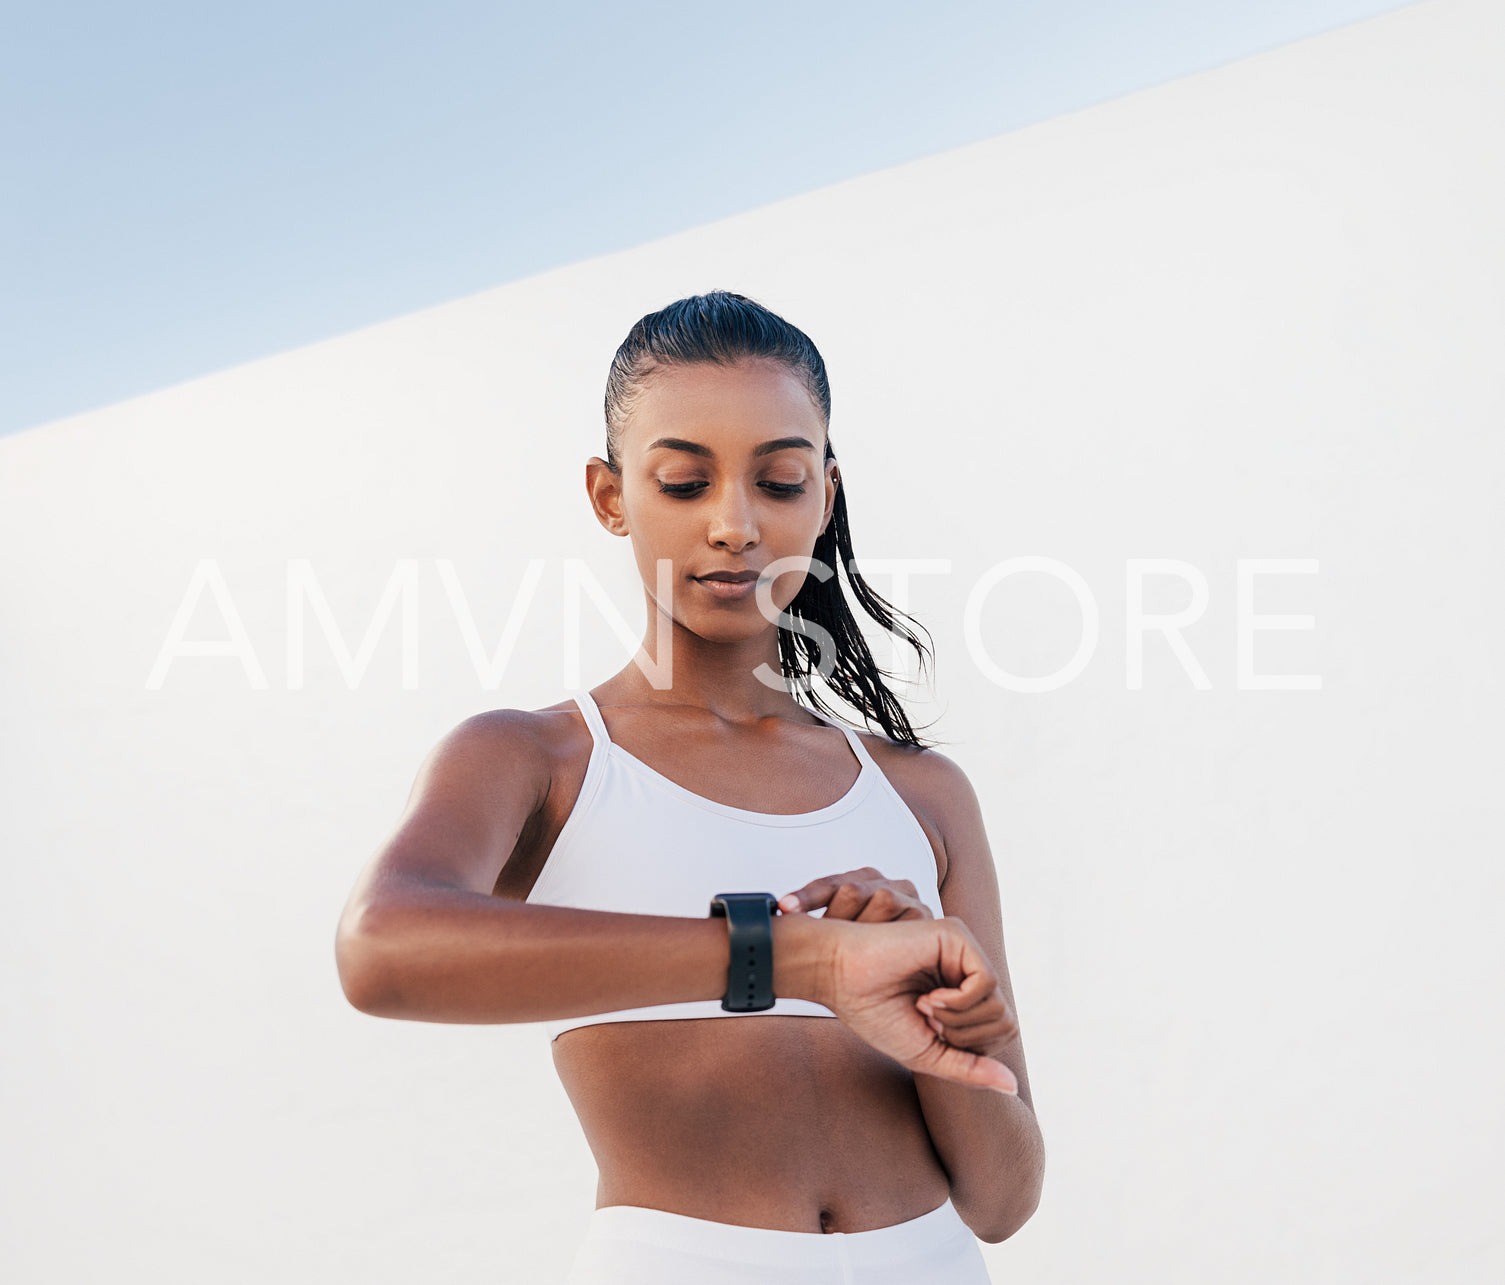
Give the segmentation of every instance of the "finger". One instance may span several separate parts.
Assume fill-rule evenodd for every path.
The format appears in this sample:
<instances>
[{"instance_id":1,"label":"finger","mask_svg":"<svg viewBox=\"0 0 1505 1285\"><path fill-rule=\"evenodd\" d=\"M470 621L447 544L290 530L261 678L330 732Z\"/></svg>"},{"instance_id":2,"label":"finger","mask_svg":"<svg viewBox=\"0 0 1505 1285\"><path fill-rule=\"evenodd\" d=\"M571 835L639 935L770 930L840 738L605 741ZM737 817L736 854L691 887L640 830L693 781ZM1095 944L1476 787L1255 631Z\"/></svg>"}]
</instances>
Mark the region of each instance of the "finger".
<instances>
[{"instance_id":1,"label":"finger","mask_svg":"<svg viewBox=\"0 0 1505 1285\"><path fill-rule=\"evenodd\" d=\"M957 1029L943 1024L941 1030L935 1033L948 1044L981 1055L997 1056L1014 1042L1007 1033L1000 1029L996 1023L983 1023L972 1027Z\"/></svg>"},{"instance_id":2,"label":"finger","mask_svg":"<svg viewBox=\"0 0 1505 1285\"><path fill-rule=\"evenodd\" d=\"M960 1020L956 1015L942 1011L927 1013L927 1017L940 1024L941 1030L937 1032L946 1042L965 1049L994 1056L1017 1041L1019 1037L1018 1025L1007 1015L990 1008L979 1020Z\"/></svg>"},{"instance_id":3,"label":"finger","mask_svg":"<svg viewBox=\"0 0 1505 1285\"><path fill-rule=\"evenodd\" d=\"M870 866L823 877L809 882L801 888L787 894L779 900L780 909L792 910L811 910L829 904L830 899L843 883L883 881L883 877L877 869Z\"/></svg>"},{"instance_id":4,"label":"finger","mask_svg":"<svg viewBox=\"0 0 1505 1285\"><path fill-rule=\"evenodd\" d=\"M949 1034L954 1034L961 1038L981 1032L986 1032L1002 1036L1011 1030L1010 1024L1004 1020L1002 1015L996 1012L986 1012L977 1017L961 1016L942 1010L931 1015L940 1022Z\"/></svg>"},{"instance_id":5,"label":"finger","mask_svg":"<svg viewBox=\"0 0 1505 1285\"><path fill-rule=\"evenodd\" d=\"M849 879L839 885L829 897L826 909L826 917L865 922L886 922L905 917L925 917L920 914L910 914L911 910L919 911L919 903L910 900L886 881L858 880Z\"/></svg>"},{"instance_id":6,"label":"finger","mask_svg":"<svg viewBox=\"0 0 1505 1285\"><path fill-rule=\"evenodd\" d=\"M998 1022L1004 1015L1002 1008L991 1004L983 1004L967 1010L957 1010L938 1004L926 997L922 997L915 1002L927 1015L935 1017L949 1030L964 1030L981 1025Z\"/></svg>"},{"instance_id":7,"label":"finger","mask_svg":"<svg viewBox=\"0 0 1505 1285\"><path fill-rule=\"evenodd\" d=\"M927 994L937 1006L955 1011L965 1011L996 996L1002 997L995 977L987 970L979 969L964 979L960 986L935 988Z\"/></svg>"},{"instance_id":8,"label":"finger","mask_svg":"<svg viewBox=\"0 0 1505 1285\"><path fill-rule=\"evenodd\" d=\"M1000 1035L1018 1035L1018 1025L1016 1017L1000 994L996 994L968 1008L958 1009L939 1003L927 997L927 1011L931 1012L951 1031L961 1032L984 1026L995 1027Z\"/></svg>"},{"instance_id":9,"label":"finger","mask_svg":"<svg viewBox=\"0 0 1505 1285\"><path fill-rule=\"evenodd\" d=\"M928 1025L936 1036L943 1041L947 1038L945 1029L928 1008L923 998L916 1001L916 1005L923 1014Z\"/></svg>"},{"instance_id":10,"label":"finger","mask_svg":"<svg viewBox=\"0 0 1505 1285\"><path fill-rule=\"evenodd\" d=\"M828 904L832 896L840 885L861 872L846 872L841 874L822 877L811 881L802 887L784 895L778 902L780 909L808 911Z\"/></svg>"},{"instance_id":11,"label":"finger","mask_svg":"<svg viewBox=\"0 0 1505 1285\"><path fill-rule=\"evenodd\" d=\"M854 916L857 921L886 922L905 917L923 917L919 912L918 903L898 891L891 885L885 883L874 887L870 885L856 885L860 893L866 892L866 900ZM832 909L827 913L836 913L840 897L832 901Z\"/></svg>"},{"instance_id":12,"label":"finger","mask_svg":"<svg viewBox=\"0 0 1505 1285\"><path fill-rule=\"evenodd\" d=\"M980 1003L969 1008L961 1009L946 1004L930 1001L929 1006L934 1013L949 1025L954 1026L974 1025L980 1021L995 1020L1003 1015L1002 1007L990 1002Z\"/></svg>"},{"instance_id":13,"label":"finger","mask_svg":"<svg viewBox=\"0 0 1505 1285\"><path fill-rule=\"evenodd\" d=\"M995 986L991 990L969 995L963 988L936 988L926 993L925 997L934 1007L957 1013L973 1012L991 1005L1004 1006L1004 1000L1000 989Z\"/></svg>"},{"instance_id":14,"label":"finger","mask_svg":"<svg viewBox=\"0 0 1505 1285\"><path fill-rule=\"evenodd\" d=\"M1017 1028L1005 1021L998 1010L992 1008L975 1020L963 1020L956 1014L945 1011L933 1011L923 997L916 1000L916 1006L924 1014L926 1022L937 1036L948 1043L967 1050L991 1055L997 1052L998 1046L1010 1043L1017 1034Z\"/></svg>"},{"instance_id":15,"label":"finger","mask_svg":"<svg viewBox=\"0 0 1505 1285\"><path fill-rule=\"evenodd\" d=\"M928 1005L925 999L921 997L916 1000L916 1006L924 1016L927 1023L938 1036L945 1038L945 1029Z\"/></svg>"},{"instance_id":16,"label":"finger","mask_svg":"<svg viewBox=\"0 0 1505 1285\"><path fill-rule=\"evenodd\" d=\"M860 918L875 895L882 889L865 880L857 880L849 877L835 887L827 902L827 915L836 918L855 920ZM870 923L880 918L877 914L868 917Z\"/></svg>"}]
</instances>

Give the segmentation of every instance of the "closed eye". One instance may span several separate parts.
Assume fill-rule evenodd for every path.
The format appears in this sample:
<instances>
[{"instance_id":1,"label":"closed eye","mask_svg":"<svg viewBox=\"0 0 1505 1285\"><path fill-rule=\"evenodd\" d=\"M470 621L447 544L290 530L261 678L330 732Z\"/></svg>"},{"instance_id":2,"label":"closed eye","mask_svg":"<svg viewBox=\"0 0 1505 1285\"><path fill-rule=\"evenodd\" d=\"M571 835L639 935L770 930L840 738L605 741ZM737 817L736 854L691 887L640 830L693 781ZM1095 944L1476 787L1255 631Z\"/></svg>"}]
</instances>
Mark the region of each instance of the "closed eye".
<instances>
[{"instance_id":1,"label":"closed eye","mask_svg":"<svg viewBox=\"0 0 1505 1285\"><path fill-rule=\"evenodd\" d=\"M678 484L666 484L659 481L658 485L661 492L683 498L690 498L708 484L704 482L698 482ZM779 496L789 496L804 494L806 487L802 484L787 484L772 482L764 482L759 484Z\"/></svg>"}]
</instances>

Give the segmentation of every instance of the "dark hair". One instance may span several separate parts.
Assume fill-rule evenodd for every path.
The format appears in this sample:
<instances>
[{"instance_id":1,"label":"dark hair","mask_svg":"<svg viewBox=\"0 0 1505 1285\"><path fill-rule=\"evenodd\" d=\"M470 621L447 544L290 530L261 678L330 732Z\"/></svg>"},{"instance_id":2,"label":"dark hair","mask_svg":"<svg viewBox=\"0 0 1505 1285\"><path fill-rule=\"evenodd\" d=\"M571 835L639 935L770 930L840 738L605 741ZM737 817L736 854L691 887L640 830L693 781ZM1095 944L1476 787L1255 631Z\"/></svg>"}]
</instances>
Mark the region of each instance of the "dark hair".
<instances>
[{"instance_id":1,"label":"dark hair","mask_svg":"<svg viewBox=\"0 0 1505 1285\"><path fill-rule=\"evenodd\" d=\"M679 300L638 320L615 354L606 386L607 465L616 475L622 472L617 452L624 426L645 383L658 367L703 363L729 365L743 359L764 358L781 363L803 382L826 427L825 460L834 460L829 431L831 400L825 365L815 345L803 332L755 301L731 292L718 290ZM859 606L891 633L902 635L918 654L922 677L927 659L927 647L895 617L913 620L872 590L854 567L843 478L836 490L832 518L816 543L811 557L833 571L824 581L808 574L786 615L828 631L838 652L826 684L894 741L925 749L901 704L882 679L896 677L878 667L841 588L838 568L845 573ZM818 710L836 714L814 691L811 679L821 650L816 637L778 624L779 661L786 680Z\"/></svg>"}]
</instances>

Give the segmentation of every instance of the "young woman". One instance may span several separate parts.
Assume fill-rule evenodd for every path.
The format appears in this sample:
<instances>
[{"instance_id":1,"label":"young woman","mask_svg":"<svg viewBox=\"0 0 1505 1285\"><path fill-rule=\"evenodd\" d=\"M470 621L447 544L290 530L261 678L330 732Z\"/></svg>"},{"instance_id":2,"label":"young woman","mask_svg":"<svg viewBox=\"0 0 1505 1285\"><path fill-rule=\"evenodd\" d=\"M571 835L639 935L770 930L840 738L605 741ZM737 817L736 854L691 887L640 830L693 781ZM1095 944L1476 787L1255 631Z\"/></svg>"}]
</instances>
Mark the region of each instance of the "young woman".
<instances>
[{"instance_id":1,"label":"young woman","mask_svg":"<svg viewBox=\"0 0 1505 1285\"><path fill-rule=\"evenodd\" d=\"M829 438L830 394L822 358L804 333L743 296L721 292L682 300L639 321L617 352L606 387L606 456L587 463L587 493L604 528L632 540L650 622L638 657L618 674L545 710L494 710L465 720L429 754L397 829L360 877L338 929L337 962L347 998L364 1013L433 1022L548 1022L555 1065L600 1167L596 1208L567 1280L572 1285L724 1285L731 1282L972 1285L989 1280L976 1239L998 1243L1027 1221L1039 1199L1044 1159L1006 965L997 882L977 799L959 766L922 744L867 648L836 573L843 570L864 612L926 654L853 566L843 484ZM883 734L821 714L812 673Z\"/></svg>"}]
</instances>

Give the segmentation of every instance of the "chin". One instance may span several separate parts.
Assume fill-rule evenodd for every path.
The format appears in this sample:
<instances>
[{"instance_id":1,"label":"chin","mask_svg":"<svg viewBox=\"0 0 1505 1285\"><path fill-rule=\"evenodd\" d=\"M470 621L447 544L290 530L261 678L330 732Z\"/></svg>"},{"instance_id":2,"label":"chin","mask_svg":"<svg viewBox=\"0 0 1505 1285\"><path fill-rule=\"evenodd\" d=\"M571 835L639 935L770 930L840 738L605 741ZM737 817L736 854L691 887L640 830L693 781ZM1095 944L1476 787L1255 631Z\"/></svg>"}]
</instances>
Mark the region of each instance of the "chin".
<instances>
[{"instance_id":1,"label":"chin","mask_svg":"<svg viewBox=\"0 0 1505 1285\"><path fill-rule=\"evenodd\" d=\"M686 629L708 642L729 644L744 642L758 637L777 627L764 619L754 604L749 604L746 611L711 613L680 622Z\"/></svg>"}]
</instances>

